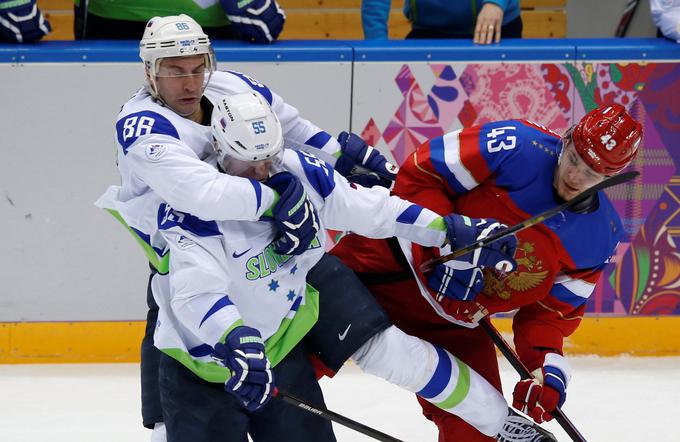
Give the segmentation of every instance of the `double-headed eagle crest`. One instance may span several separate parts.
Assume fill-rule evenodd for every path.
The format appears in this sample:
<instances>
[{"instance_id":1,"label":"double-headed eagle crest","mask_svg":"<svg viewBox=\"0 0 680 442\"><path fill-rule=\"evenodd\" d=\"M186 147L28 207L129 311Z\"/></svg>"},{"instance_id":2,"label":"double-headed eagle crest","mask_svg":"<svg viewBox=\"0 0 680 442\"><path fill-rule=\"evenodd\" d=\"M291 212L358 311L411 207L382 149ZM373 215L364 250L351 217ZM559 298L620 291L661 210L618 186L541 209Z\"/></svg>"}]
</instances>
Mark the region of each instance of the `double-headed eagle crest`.
<instances>
[{"instance_id":1,"label":"double-headed eagle crest","mask_svg":"<svg viewBox=\"0 0 680 442\"><path fill-rule=\"evenodd\" d=\"M484 269L485 284L482 292L486 295L491 297L496 296L501 299L506 300L510 299L514 292L522 292L530 290L540 285L547 276L548 271L543 269L542 260L538 259L534 254L535 250L534 243L525 242L518 245L515 256L518 266L517 270L507 274L502 274L492 269Z\"/></svg>"}]
</instances>

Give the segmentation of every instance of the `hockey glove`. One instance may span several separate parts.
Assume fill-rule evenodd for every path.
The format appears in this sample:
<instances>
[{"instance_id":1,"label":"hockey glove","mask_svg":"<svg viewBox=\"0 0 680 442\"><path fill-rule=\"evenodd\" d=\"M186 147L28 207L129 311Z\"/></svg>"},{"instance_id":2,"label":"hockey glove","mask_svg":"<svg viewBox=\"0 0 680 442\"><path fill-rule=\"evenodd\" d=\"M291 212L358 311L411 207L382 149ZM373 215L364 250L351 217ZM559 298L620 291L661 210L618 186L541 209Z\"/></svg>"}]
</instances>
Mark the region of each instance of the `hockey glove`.
<instances>
[{"instance_id":1,"label":"hockey glove","mask_svg":"<svg viewBox=\"0 0 680 442\"><path fill-rule=\"evenodd\" d=\"M342 131L338 137L342 153L336 162L335 169L349 180L365 187L371 187L377 184L389 188L395 179L398 171L398 167L388 162L384 156L376 149L366 144L361 137L353 133L349 133ZM353 171L358 165L373 173L356 175Z\"/></svg>"},{"instance_id":2,"label":"hockey glove","mask_svg":"<svg viewBox=\"0 0 680 442\"><path fill-rule=\"evenodd\" d=\"M264 344L260 334L257 330L247 326L237 326L227 336L224 343L217 343L214 348L213 358L231 370L232 375L225 384L225 390L238 398L249 411L254 411L265 405L272 396L273 374L269 361L265 354Z\"/></svg>"},{"instance_id":3,"label":"hockey glove","mask_svg":"<svg viewBox=\"0 0 680 442\"><path fill-rule=\"evenodd\" d=\"M283 28L286 17L284 12L275 0L220 0L220 3L226 14L234 29L239 35L241 39L255 43L267 44L272 42L277 39Z\"/></svg>"},{"instance_id":4,"label":"hockey glove","mask_svg":"<svg viewBox=\"0 0 680 442\"><path fill-rule=\"evenodd\" d=\"M459 249L497 232L507 226L493 219L475 218L454 214L450 214L444 217L447 227L447 238L452 249ZM460 260L464 260L475 266L495 268L502 271L509 272L515 269L517 265L513 257L517 246L517 239L513 234L471 252L458 258Z\"/></svg>"},{"instance_id":5,"label":"hockey glove","mask_svg":"<svg viewBox=\"0 0 680 442\"><path fill-rule=\"evenodd\" d=\"M533 372L535 378L521 380L516 384L513 394L513 407L530 416L535 422L540 423L553 419L552 412L558 407L562 406L566 399L566 389L571 377L571 368L566 358L556 353L547 353L544 359L543 366Z\"/></svg>"},{"instance_id":6,"label":"hockey glove","mask_svg":"<svg viewBox=\"0 0 680 442\"><path fill-rule=\"evenodd\" d=\"M264 183L278 192L280 197L272 209L273 219L281 234L273 241L275 253L282 255L298 255L304 253L314 239L320 227L317 211L309 199L300 180L289 172L281 172L274 175Z\"/></svg>"},{"instance_id":7,"label":"hockey glove","mask_svg":"<svg viewBox=\"0 0 680 442\"><path fill-rule=\"evenodd\" d=\"M440 302L446 298L461 301L471 301L475 299L484 286L484 277L481 267L471 267L470 264L464 261L452 260L439 265L432 271L428 277L428 286L436 292L436 299Z\"/></svg>"},{"instance_id":8,"label":"hockey glove","mask_svg":"<svg viewBox=\"0 0 680 442\"><path fill-rule=\"evenodd\" d=\"M38 8L35 0L18 0L14 1L0 1L0 39L14 43L28 43L37 41L51 31L51 27Z\"/></svg>"}]
</instances>

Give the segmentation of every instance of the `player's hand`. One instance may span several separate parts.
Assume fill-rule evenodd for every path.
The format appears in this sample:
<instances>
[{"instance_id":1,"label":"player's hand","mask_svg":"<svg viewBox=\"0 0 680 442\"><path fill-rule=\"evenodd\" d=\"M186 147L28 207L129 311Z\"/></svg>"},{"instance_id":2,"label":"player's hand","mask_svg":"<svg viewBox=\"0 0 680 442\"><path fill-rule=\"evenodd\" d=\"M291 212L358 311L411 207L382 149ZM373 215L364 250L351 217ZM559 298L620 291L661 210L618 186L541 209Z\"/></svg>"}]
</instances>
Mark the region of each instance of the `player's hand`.
<instances>
[{"instance_id":1,"label":"player's hand","mask_svg":"<svg viewBox=\"0 0 680 442\"><path fill-rule=\"evenodd\" d=\"M220 3L226 14L229 21L239 35L241 39L255 43L270 43L277 39L282 31L286 17L284 12L275 0L246 0L242 1L236 0L220 0Z\"/></svg>"},{"instance_id":2,"label":"player's hand","mask_svg":"<svg viewBox=\"0 0 680 442\"><path fill-rule=\"evenodd\" d=\"M492 3L485 3L482 7L477 17L474 34L473 42L479 44L489 44L493 42L499 43L501 38L501 30L504 12L502 8L496 4Z\"/></svg>"},{"instance_id":3,"label":"player's hand","mask_svg":"<svg viewBox=\"0 0 680 442\"><path fill-rule=\"evenodd\" d=\"M494 219L472 218L455 214L451 214L444 217L447 228L447 238L452 250L460 249L497 232L507 227ZM517 244L517 239L513 234L504 238L486 245L458 258L468 262L473 266L489 267L506 272L512 271L518 266L513 258Z\"/></svg>"},{"instance_id":4,"label":"player's hand","mask_svg":"<svg viewBox=\"0 0 680 442\"><path fill-rule=\"evenodd\" d=\"M371 187L374 185L380 185L389 188L395 179L399 168L387 161L385 157L376 149L366 144L362 138L353 133L349 133L342 131L337 138L340 144L342 153L335 165L335 169L349 180L365 187ZM373 173L366 174L353 175L353 170L357 165L362 167Z\"/></svg>"},{"instance_id":5,"label":"player's hand","mask_svg":"<svg viewBox=\"0 0 680 442\"><path fill-rule=\"evenodd\" d=\"M25 2L14 2L0 1L0 40L9 41L13 43L28 43L37 41L51 31L51 27L38 8L35 0Z\"/></svg>"},{"instance_id":6,"label":"player's hand","mask_svg":"<svg viewBox=\"0 0 680 442\"><path fill-rule=\"evenodd\" d=\"M280 197L272 209L273 219L281 234L273 242L275 252L281 255L298 255L304 253L316 236L320 226L317 211L309 199L300 180L289 172L281 172L274 175L263 183L278 192Z\"/></svg>"},{"instance_id":7,"label":"player's hand","mask_svg":"<svg viewBox=\"0 0 680 442\"><path fill-rule=\"evenodd\" d=\"M571 376L571 369L567 359L556 353L547 353L542 367L533 372L535 378L522 380L516 384L513 394L513 407L530 416L535 422L540 423L553 419L552 413L557 407L561 407L566 399L566 389Z\"/></svg>"},{"instance_id":8,"label":"player's hand","mask_svg":"<svg viewBox=\"0 0 680 442\"><path fill-rule=\"evenodd\" d=\"M225 390L237 397L249 411L254 411L262 407L268 402L272 395L273 375L270 363L265 354L264 344L259 331L247 326L236 326L227 336L224 343L215 344L213 358L232 371L232 375L225 384Z\"/></svg>"},{"instance_id":9,"label":"player's hand","mask_svg":"<svg viewBox=\"0 0 680 442\"><path fill-rule=\"evenodd\" d=\"M437 266L432 271L428 276L428 286L435 291L437 301L442 302L445 298L458 301L473 301L483 288L484 284L483 270L479 267L475 267L466 261L451 260Z\"/></svg>"}]
</instances>

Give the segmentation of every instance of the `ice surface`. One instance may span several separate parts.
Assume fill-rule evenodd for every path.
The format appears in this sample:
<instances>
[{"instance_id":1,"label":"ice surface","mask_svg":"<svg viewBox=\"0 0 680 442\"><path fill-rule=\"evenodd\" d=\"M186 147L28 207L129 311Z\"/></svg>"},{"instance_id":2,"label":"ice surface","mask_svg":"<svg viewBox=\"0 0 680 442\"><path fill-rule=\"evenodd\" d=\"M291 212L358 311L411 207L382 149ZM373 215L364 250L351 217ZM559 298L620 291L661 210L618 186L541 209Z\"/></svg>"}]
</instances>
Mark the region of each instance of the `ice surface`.
<instances>
[{"instance_id":1,"label":"ice surface","mask_svg":"<svg viewBox=\"0 0 680 442\"><path fill-rule=\"evenodd\" d=\"M139 407L139 367L135 364L70 364L66 365L0 365L0 442L97 442L147 441L151 432L141 427ZM680 441L680 357L650 358L620 357L616 358L572 357L574 373L564 411L589 441L605 442L644 441ZM412 395L379 379L361 373L357 367L348 364L334 379L321 381L330 409L409 442L436 441L436 429L420 413L419 406ZM503 383L507 399L517 377L506 361L501 361ZM348 429L335 427L340 442L358 442L373 440ZM546 426L555 433L561 442L570 440L555 422Z\"/></svg>"}]
</instances>

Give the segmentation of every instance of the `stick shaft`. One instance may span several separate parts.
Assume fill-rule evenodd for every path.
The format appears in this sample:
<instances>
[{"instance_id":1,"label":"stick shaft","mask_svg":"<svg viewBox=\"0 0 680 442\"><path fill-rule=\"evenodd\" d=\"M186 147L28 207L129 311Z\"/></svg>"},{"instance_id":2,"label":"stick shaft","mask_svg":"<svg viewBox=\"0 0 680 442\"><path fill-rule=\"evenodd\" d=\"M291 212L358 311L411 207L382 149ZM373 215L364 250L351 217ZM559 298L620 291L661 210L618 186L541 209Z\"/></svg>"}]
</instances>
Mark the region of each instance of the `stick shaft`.
<instances>
[{"instance_id":1,"label":"stick shaft","mask_svg":"<svg viewBox=\"0 0 680 442\"><path fill-rule=\"evenodd\" d=\"M274 396L278 397L284 401L308 412L352 429L365 435L380 441L389 442L402 442L402 441L351 419L324 408L314 406L296 396L282 390L277 389Z\"/></svg>"},{"instance_id":2,"label":"stick shaft","mask_svg":"<svg viewBox=\"0 0 680 442\"><path fill-rule=\"evenodd\" d=\"M518 373L521 379L533 379L534 377L520 360L518 355L509 345L495 327L491 323L487 318L479 322L479 326L486 332L500 351ZM560 408L556 408L551 414L573 441L578 442L586 442L585 438L568 418Z\"/></svg>"},{"instance_id":3,"label":"stick shaft","mask_svg":"<svg viewBox=\"0 0 680 442\"><path fill-rule=\"evenodd\" d=\"M606 188L626 182L638 176L640 172L632 171L610 177L598 184L587 189L568 201L512 226L454 251L451 253L426 262L421 265L421 270L424 272L428 271L438 265L457 258L473 251L478 248L482 247L537 224L557 214L574 206L597 192Z\"/></svg>"}]
</instances>

